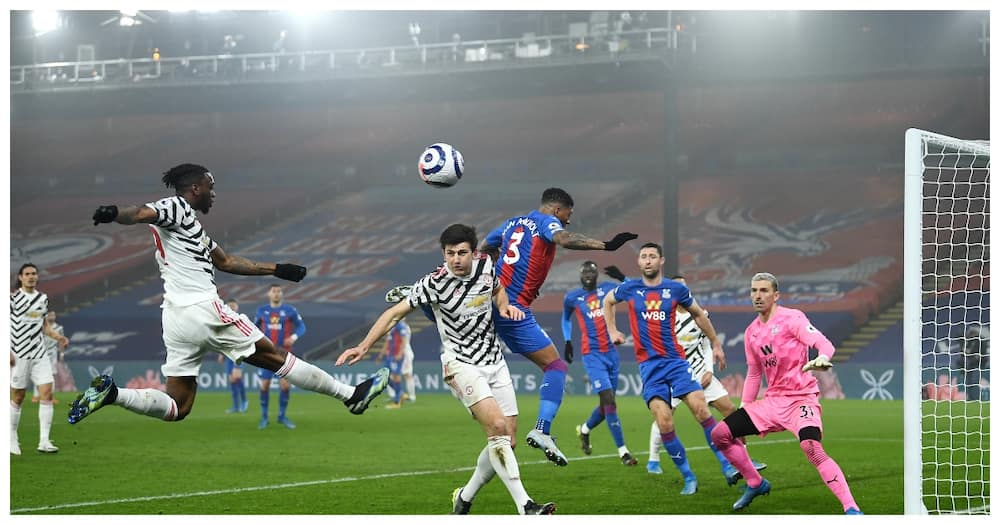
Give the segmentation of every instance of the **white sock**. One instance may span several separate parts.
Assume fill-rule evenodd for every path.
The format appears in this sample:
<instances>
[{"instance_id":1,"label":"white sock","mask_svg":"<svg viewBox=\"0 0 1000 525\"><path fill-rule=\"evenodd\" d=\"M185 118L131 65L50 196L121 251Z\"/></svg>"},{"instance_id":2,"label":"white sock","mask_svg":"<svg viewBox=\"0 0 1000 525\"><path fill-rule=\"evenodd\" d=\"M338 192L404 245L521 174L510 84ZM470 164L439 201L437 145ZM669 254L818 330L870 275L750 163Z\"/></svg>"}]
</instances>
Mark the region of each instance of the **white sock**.
<instances>
[{"instance_id":1,"label":"white sock","mask_svg":"<svg viewBox=\"0 0 1000 525\"><path fill-rule=\"evenodd\" d=\"M659 453L662 446L662 440L658 426L654 420L651 426L650 440L649 461L659 461L660 458Z\"/></svg>"},{"instance_id":2,"label":"white sock","mask_svg":"<svg viewBox=\"0 0 1000 525\"><path fill-rule=\"evenodd\" d=\"M284 378L290 383L301 388L335 397L343 402L349 399L354 395L355 387L340 382L321 369L288 353L284 365L275 373L280 377Z\"/></svg>"},{"instance_id":3,"label":"white sock","mask_svg":"<svg viewBox=\"0 0 1000 525\"><path fill-rule=\"evenodd\" d=\"M404 378L405 388L410 400L415 400L415 383L414 379L412 375L411 375Z\"/></svg>"},{"instance_id":4,"label":"white sock","mask_svg":"<svg viewBox=\"0 0 1000 525\"><path fill-rule=\"evenodd\" d=\"M461 499L467 502L473 501L478 491L494 477L496 473L490 460L490 447L488 444L481 452L477 460L477 465L470 479L462 489L460 495Z\"/></svg>"},{"instance_id":5,"label":"white sock","mask_svg":"<svg viewBox=\"0 0 1000 525\"><path fill-rule=\"evenodd\" d=\"M625 454L629 454L630 453L626 445L621 447L618 447L618 451L619 457L623 457Z\"/></svg>"},{"instance_id":6,"label":"white sock","mask_svg":"<svg viewBox=\"0 0 1000 525\"><path fill-rule=\"evenodd\" d=\"M584 422L584 423L580 425L580 433L583 435L587 435L589 434L591 429L587 426L586 422Z\"/></svg>"},{"instance_id":7,"label":"white sock","mask_svg":"<svg viewBox=\"0 0 1000 525\"><path fill-rule=\"evenodd\" d=\"M494 469L507 488L517 507L519 514L524 514L524 506L530 499L525 490L520 479L519 469L511 445L510 436L494 436L488 438L489 460Z\"/></svg>"},{"instance_id":8,"label":"white sock","mask_svg":"<svg viewBox=\"0 0 1000 525\"><path fill-rule=\"evenodd\" d=\"M15 405L11 400L10 417L11 443L19 443L18 436L17 436L21 412L21 408L19 405Z\"/></svg>"},{"instance_id":9,"label":"white sock","mask_svg":"<svg viewBox=\"0 0 1000 525\"><path fill-rule=\"evenodd\" d=\"M53 405L52 401L47 401L41 400L39 403L39 416L40 432L39 445L49 442L50 438L50 434L53 418Z\"/></svg>"},{"instance_id":10,"label":"white sock","mask_svg":"<svg viewBox=\"0 0 1000 525\"><path fill-rule=\"evenodd\" d=\"M123 407L133 412L167 421L176 420L178 409L175 401L167 393L154 389L138 389L118 388L118 396L113 404Z\"/></svg>"}]
</instances>

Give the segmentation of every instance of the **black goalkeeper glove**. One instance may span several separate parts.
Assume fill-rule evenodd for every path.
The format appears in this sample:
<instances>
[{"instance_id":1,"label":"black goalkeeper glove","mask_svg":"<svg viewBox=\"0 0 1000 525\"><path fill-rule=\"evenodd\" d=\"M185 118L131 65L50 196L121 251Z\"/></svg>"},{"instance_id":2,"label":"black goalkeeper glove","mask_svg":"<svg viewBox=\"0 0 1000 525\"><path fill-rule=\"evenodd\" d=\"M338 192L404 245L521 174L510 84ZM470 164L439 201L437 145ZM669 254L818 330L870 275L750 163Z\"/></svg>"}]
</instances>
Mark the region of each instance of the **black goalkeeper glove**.
<instances>
[{"instance_id":1,"label":"black goalkeeper glove","mask_svg":"<svg viewBox=\"0 0 1000 525\"><path fill-rule=\"evenodd\" d=\"M282 279L297 282L301 281L306 275L307 271L306 267L293 264L277 264L274 272L274 276Z\"/></svg>"},{"instance_id":2,"label":"black goalkeeper glove","mask_svg":"<svg viewBox=\"0 0 1000 525\"><path fill-rule=\"evenodd\" d=\"M605 274L610 277L621 282L625 281L627 277L617 266L612 265L604 268Z\"/></svg>"},{"instance_id":3,"label":"black goalkeeper glove","mask_svg":"<svg viewBox=\"0 0 1000 525\"><path fill-rule=\"evenodd\" d=\"M614 251L620 248L625 243L638 237L636 234L629 232L623 232L617 234L611 241L605 241L605 251Z\"/></svg>"},{"instance_id":4,"label":"black goalkeeper glove","mask_svg":"<svg viewBox=\"0 0 1000 525\"><path fill-rule=\"evenodd\" d=\"M94 213L92 218L95 226L101 223L108 223L113 222L118 215L118 209L116 205L109 205L107 206L99 206Z\"/></svg>"},{"instance_id":5,"label":"black goalkeeper glove","mask_svg":"<svg viewBox=\"0 0 1000 525\"><path fill-rule=\"evenodd\" d=\"M571 341L567 340L565 343L563 357L567 364L572 364L574 356L574 352L573 345Z\"/></svg>"}]
</instances>

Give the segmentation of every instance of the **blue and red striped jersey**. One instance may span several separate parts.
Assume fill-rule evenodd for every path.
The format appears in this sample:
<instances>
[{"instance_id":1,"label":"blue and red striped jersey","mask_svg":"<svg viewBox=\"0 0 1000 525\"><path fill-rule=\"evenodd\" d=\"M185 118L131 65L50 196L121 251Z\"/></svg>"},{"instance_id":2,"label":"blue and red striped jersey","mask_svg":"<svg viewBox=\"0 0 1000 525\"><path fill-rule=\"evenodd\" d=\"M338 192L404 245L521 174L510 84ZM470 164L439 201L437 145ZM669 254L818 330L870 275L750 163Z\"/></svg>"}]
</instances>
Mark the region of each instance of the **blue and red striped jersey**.
<instances>
[{"instance_id":1,"label":"blue and red striped jersey","mask_svg":"<svg viewBox=\"0 0 1000 525\"><path fill-rule=\"evenodd\" d=\"M646 286L641 278L628 279L611 292L617 302L627 305L637 363L641 363L652 358L685 359L686 355L675 335L675 319L677 306L689 307L693 301L689 288L684 284L665 278L657 286Z\"/></svg>"},{"instance_id":2,"label":"blue and red striped jersey","mask_svg":"<svg viewBox=\"0 0 1000 525\"><path fill-rule=\"evenodd\" d=\"M388 356L396 360L402 359L404 353L404 349L410 336L410 327L401 319L390 331L387 335L388 339Z\"/></svg>"},{"instance_id":3,"label":"blue and red striped jersey","mask_svg":"<svg viewBox=\"0 0 1000 525\"><path fill-rule=\"evenodd\" d=\"M486 244L500 248L500 256L496 264L496 273L512 302L527 309L539 295L539 291L547 276L555 255L556 245L551 238L554 234L565 229L560 220L552 215L544 214L536 210L524 216L513 217L489 234L485 240Z\"/></svg>"},{"instance_id":4,"label":"blue and red striped jersey","mask_svg":"<svg viewBox=\"0 0 1000 525\"><path fill-rule=\"evenodd\" d=\"M565 295L563 317L565 321L574 317L581 332L580 346L582 355L588 354L592 351L603 353L617 350L611 341L604 318L603 307L604 296L614 290L617 285L609 282L598 283L594 290L588 291L581 287L570 291Z\"/></svg>"},{"instance_id":5,"label":"blue and red striped jersey","mask_svg":"<svg viewBox=\"0 0 1000 525\"><path fill-rule=\"evenodd\" d=\"M281 347L287 337L294 333L300 339L307 329L301 316L293 306L284 303L277 307L273 307L269 304L261 305L256 311L254 322L269 339L277 346Z\"/></svg>"}]
</instances>

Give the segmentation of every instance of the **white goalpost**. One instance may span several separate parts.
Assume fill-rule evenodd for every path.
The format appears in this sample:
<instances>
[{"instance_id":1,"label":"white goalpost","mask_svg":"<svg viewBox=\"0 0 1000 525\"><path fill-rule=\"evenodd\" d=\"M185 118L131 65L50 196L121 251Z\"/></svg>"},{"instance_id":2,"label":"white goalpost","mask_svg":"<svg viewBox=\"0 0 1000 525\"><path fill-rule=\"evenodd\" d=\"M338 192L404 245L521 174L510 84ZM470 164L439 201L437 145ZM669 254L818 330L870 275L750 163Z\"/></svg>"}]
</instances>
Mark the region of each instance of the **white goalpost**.
<instances>
[{"instance_id":1,"label":"white goalpost","mask_svg":"<svg viewBox=\"0 0 1000 525\"><path fill-rule=\"evenodd\" d=\"M990 514L989 353L989 181L990 163L989 142L962 140L912 128L905 133L904 290L903 382L904 387L904 514Z\"/></svg>"}]
</instances>

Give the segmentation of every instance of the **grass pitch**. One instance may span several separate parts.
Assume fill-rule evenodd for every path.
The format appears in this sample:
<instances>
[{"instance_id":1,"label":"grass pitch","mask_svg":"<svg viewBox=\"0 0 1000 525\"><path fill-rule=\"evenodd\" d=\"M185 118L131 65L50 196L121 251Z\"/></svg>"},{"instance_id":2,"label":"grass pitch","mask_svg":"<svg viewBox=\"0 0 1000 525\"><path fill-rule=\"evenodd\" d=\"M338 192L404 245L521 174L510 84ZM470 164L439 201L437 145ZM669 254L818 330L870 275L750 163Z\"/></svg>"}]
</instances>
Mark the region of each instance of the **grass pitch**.
<instances>
[{"instance_id":1,"label":"grass pitch","mask_svg":"<svg viewBox=\"0 0 1000 525\"><path fill-rule=\"evenodd\" d=\"M340 403L319 395L294 390L287 416L299 426L292 431L275 424L258 431L257 393L251 391L249 413L225 415L230 396L222 393L199 393L194 412L183 422L167 423L136 415L118 407L106 407L75 426L64 419L73 394L59 394L52 437L62 451L51 455L37 454L37 405L25 403L19 432L23 456L10 456L10 507L12 515L41 514L240 514L245 515L448 514L452 489L465 484L486 441L480 429L455 399L445 394L423 394L400 410L384 410L384 398L361 417L349 414ZM641 462L636 468L621 465L609 432L603 424L592 432L593 456L582 455L574 430L594 408L597 397L567 396L552 429L571 464L557 468L523 441L537 414L538 395L521 395L517 455L526 491L537 501L556 501L559 514L728 514L740 491L726 485L700 428L685 407L678 411L678 431L700 483L698 495L679 497L682 481L664 451L663 475L646 473L650 416L639 397L620 397L618 406L628 446ZM842 466L859 506L868 514L902 514L903 508L902 404L898 401L824 400L825 449ZM741 514L841 514L840 505L804 457L791 433L747 438L752 457L770 465L764 474L774 486L769 496L759 498ZM472 514L512 514L517 512L501 481L495 478L479 493L472 508ZM276 411L277 393L272 393L272 412Z\"/></svg>"}]
</instances>

